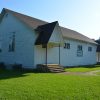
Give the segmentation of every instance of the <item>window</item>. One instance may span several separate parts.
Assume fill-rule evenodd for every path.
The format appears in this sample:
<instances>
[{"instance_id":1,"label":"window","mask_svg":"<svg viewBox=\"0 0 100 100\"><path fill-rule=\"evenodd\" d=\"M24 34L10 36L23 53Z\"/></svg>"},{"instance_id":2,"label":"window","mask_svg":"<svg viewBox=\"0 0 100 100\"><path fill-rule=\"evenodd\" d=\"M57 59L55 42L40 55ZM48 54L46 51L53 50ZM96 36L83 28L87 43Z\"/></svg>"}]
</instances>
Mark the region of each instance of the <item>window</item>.
<instances>
[{"instance_id":1,"label":"window","mask_svg":"<svg viewBox=\"0 0 100 100\"><path fill-rule=\"evenodd\" d=\"M5 17L8 17L8 14L6 12Z\"/></svg>"},{"instance_id":2,"label":"window","mask_svg":"<svg viewBox=\"0 0 100 100\"><path fill-rule=\"evenodd\" d=\"M69 49L70 49L70 43L64 43L64 48Z\"/></svg>"},{"instance_id":3,"label":"window","mask_svg":"<svg viewBox=\"0 0 100 100\"><path fill-rule=\"evenodd\" d=\"M78 45L77 49L78 51L82 51L82 45Z\"/></svg>"},{"instance_id":4,"label":"window","mask_svg":"<svg viewBox=\"0 0 100 100\"><path fill-rule=\"evenodd\" d=\"M88 51L92 52L90 51L92 51L92 47L88 47Z\"/></svg>"},{"instance_id":5,"label":"window","mask_svg":"<svg viewBox=\"0 0 100 100\"><path fill-rule=\"evenodd\" d=\"M77 55L78 57L82 57L83 55L83 50L82 45L78 45L77 48Z\"/></svg>"},{"instance_id":6,"label":"window","mask_svg":"<svg viewBox=\"0 0 100 100\"><path fill-rule=\"evenodd\" d=\"M9 52L14 52L15 50L15 34L13 34L13 35L10 39L9 48Z\"/></svg>"}]
</instances>

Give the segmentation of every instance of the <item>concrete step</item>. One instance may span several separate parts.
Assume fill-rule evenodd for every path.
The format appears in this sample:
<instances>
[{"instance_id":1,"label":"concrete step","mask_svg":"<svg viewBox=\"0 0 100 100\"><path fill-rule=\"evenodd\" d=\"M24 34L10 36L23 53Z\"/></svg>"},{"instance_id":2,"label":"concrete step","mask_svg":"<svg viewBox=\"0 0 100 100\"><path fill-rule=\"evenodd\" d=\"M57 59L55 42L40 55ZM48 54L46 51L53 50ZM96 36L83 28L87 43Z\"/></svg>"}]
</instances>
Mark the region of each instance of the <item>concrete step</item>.
<instances>
[{"instance_id":1,"label":"concrete step","mask_svg":"<svg viewBox=\"0 0 100 100\"><path fill-rule=\"evenodd\" d=\"M61 66L57 64L55 64L47 66L50 72L56 72L54 73L60 72L64 72L64 68Z\"/></svg>"},{"instance_id":2,"label":"concrete step","mask_svg":"<svg viewBox=\"0 0 100 100\"><path fill-rule=\"evenodd\" d=\"M64 72L64 70L50 70L50 72Z\"/></svg>"},{"instance_id":3,"label":"concrete step","mask_svg":"<svg viewBox=\"0 0 100 100\"><path fill-rule=\"evenodd\" d=\"M62 66L46 66L49 68L53 68L64 69Z\"/></svg>"},{"instance_id":4,"label":"concrete step","mask_svg":"<svg viewBox=\"0 0 100 100\"><path fill-rule=\"evenodd\" d=\"M47 71L55 73L53 72L57 73L60 72L64 72L64 68L58 64L46 64L48 65L44 64L40 64L39 63L38 68L44 72L49 72Z\"/></svg>"},{"instance_id":5,"label":"concrete step","mask_svg":"<svg viewBox=\"0 0 100 100\"><path fill-rule=\"evenodd\" d=\"M49 68L47 69L54 70L64 70L61 68Z\"/></svg>"}]
</instances>

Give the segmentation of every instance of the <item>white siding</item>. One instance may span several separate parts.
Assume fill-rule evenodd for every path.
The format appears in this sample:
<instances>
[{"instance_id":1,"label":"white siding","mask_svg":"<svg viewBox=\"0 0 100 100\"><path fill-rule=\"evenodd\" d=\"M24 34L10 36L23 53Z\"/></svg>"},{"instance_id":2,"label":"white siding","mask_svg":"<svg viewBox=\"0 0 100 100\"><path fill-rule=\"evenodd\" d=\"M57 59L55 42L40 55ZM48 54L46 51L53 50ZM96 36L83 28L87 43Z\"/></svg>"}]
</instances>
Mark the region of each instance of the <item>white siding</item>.
<instances>
[{"instance_id":1,"label":"white siding","mask_svg":"<svg viewBox=\"0 0 100 100\"><path fill-rule=\"evenodd\" d=\"M50 64L59 64L59 47L52 47L48 46L47 55L47 63Z\"/></svg>"},{"instance_id":2,"label":"white siding","mask_svg":"<svg viewBox=\"0 0 100 100\"><path fill-rule=\"evenodd\" d=\"M0 32L0 33L2 37L2 51L0 55L1 56L0 59L1 57L0 61L3 62L5 62L7 64L12 64L16 63L23 64L24 67L29 67L33 68L34 66L34 46L35 36L35 32L30 30L30 29L21 22L14 17L10 14L8 14L7 18L5 15L1 23ZM16 38L15 41L15 52L8 52L9 48L8 50L9 47L10 37L13 31L14 32L15 32L16 37L14 38Z\"/></svg>"},{"instance_id":3,"label":"white siding","mask_svg":"<svg viewBox=\"0 0 100 100\"><path fill-rule=\"evenodd\" d=\"M54 29L49 41L50 44L50 42L53 43L51 42L56 43L63 43L63 37L59 26L57 25L59 24L57 24Z\"/></svg>"},{"instance_id":4,"label":"white siding","mask_svg":"<svg viewBox=\"0 0 100 100\"><path fill-rule=\"evenodd\" d=\"M72 66L85 65L89 65L96 64L96 46L92 44L87 43L74 40L69 39L65 39L66 44L67 43L70 43L70 49L65 49L64 47L60 47L60 62L62 66ZM59 64L59 47L54 47L52 48L48 47L48 51L47 60L48 64L55 63L55 64ZM39 50L37 47L36 51L37 51L36 55L37 53L36 57L37 55L37 62L34 64L38 64L42 63L40 64L45 64L46 60L46 52L44 48L39 48ZM83 49L83 56L79 57L77 55L77 47L78 45L82 45ZM88 51L88 47L92 47L92 51L90 51L92 52ZM43 50L44 49L44 52Z\"/></svg>"},{"instance_id":5,"label":"white siding","mask_svg":"<svg viewBox=\"0 0 100 100\"><path fill-rule=\"evenodd\" d=\"M36 66L38 64L45 64L46 62L46 49L45 48L41 48L43 47L39 45L40 46L35 46L34 49L34 53L35 51L34 56L34 65Z\"/></svg>"},{"instance_id":6,"label":"white siding","mask_svg":"<svg viewBox=\"0 0 100 100\"><path fill-rule=\"evenodd\" d=\"M47 63L50 64L59 64L59 48L58 47L54 47L48 46L47 49ZM35 59L34 63L35 61L35 66L38 64L46 64L46 48L42 48L42 46L35 46L35 51L34 49L35 53L35 58L34 61Z\"/></svg>"},{"instance_id":7,"label":"white siding","mask_svg":"<svg viewBox=\"0 0 100 100\"><path fill-rule=\"evenodd\" d=\"M61 65L66 66L72 66L83 65L87 65L96 64L96 46L92 44L87 43L78 41L77 40L65 39L66 44L67 43L70 43L70 49L61 48ZM83 49L83 56L79 57L77 55L77 45L82 45ZM92 47L92 51L90 52L88 51L88 47L91 46Z\"/></svg>"}]
</instances>

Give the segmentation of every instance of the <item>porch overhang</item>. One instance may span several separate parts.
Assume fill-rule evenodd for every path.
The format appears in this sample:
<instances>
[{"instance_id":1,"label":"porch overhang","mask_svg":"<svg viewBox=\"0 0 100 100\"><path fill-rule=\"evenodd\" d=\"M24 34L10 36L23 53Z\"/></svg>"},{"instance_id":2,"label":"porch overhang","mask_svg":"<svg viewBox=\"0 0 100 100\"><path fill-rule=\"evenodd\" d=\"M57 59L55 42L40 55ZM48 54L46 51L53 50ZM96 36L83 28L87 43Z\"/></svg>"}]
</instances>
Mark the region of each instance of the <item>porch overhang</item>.
<instances>
[{"instance_id":1,"label":"porch overhang","mask_svg":"<svg viewBox=\"0 0 100 100\"><path fill-rule=\"evenodd\" d=\"M57 21L54 22L50 23L43 25L42 25L38 27L37 28L36 30L38 33L39 34L36 40L35 45L43 45L54 46L52 47L56 46L60 46L58 45L63 46L64 44L61 31L59 25ZM59 34L61 35L60 38L56 39L58 38L56 38L57 36L52 35L56 33L56 35L60 35ZM57 30L57 32L54 32L56 27L60 30Z\"/></svg>"}]
</instances>

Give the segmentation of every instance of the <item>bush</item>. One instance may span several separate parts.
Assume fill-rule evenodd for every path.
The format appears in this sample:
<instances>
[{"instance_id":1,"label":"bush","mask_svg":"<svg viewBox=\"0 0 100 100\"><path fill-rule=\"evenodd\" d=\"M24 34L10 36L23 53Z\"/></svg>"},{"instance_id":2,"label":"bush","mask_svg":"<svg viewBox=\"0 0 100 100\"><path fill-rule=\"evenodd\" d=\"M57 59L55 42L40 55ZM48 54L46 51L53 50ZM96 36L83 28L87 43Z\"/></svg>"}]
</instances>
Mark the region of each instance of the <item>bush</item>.
<instances>
[{"instance_id":1,"label":"bush","mask_svg":"<svg viewBox=\"0 0 100 100\"><path fill-rule=\"evenodd\" d=\"M12 69L18 71L22 71L22 64L14 64L12 67Z\"/></svg>"},{"instance_id":2,"label":"bush","mask_svg":"<svg viewBox=\"0 0 100 100\"><path fill-rule=\"evenodd\" d=\"M36 70L39 72L46 72L44 73L50 72L47 66L42 64L37 64Z\"/></svg>"},{"instance_id":3,"label":"bush","mask_svg":"<svg viewBox=\"0 0 100 100\"><path fill-rule=\"evenodd\" d=\"M4 63L5 62L0 62L0 69L2 70L6 69L6 67Z\"/></svg>"}]
</instances>

